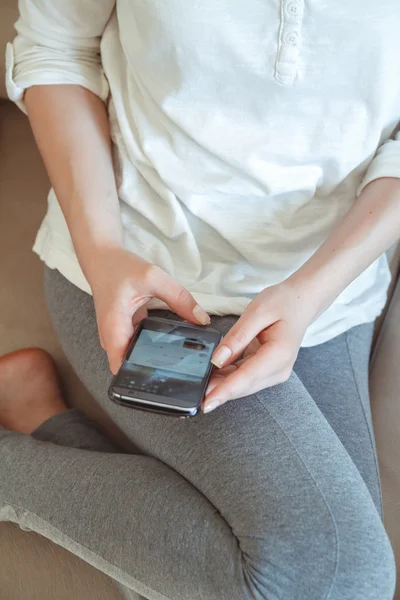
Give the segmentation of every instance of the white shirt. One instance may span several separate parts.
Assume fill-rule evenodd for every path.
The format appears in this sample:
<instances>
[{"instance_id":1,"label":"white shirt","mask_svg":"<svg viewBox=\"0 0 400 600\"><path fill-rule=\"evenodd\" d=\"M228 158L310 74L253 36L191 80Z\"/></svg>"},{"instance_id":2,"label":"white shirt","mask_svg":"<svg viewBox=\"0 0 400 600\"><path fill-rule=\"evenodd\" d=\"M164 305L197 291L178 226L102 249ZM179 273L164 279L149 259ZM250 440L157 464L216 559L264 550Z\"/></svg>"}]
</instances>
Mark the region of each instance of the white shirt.
<instances>
[{"instance_id":1,"label":"white shirt","mask_svg":"<svg viewBox=\"0 0 400 600\"><path fill-rule=\"evenodd\" d=\"M195 3L184 0L68 0L21 0L16 39L7 47L7 86L9 97L24 110L23 94L27 86L71 82L86 87L107 102L115 151L115 166L126 247L169 272L186 287L210 314L242 314L251 299L262 289L284 280L317 250L369 182L383 176L400 177L400 138L396 133L400 118L400 2L396 0L309 0L204 0ZM385 304L390 273L385 253L360 275L308 329L301 346L317 345L360 323L375 320ZM51 190L47 214L38 233L34 248L44 261L89 294L91 290L79 266L63 215ZM166 307L161 301L153 298L149 308Z\"/></svg>"}]
</instances>

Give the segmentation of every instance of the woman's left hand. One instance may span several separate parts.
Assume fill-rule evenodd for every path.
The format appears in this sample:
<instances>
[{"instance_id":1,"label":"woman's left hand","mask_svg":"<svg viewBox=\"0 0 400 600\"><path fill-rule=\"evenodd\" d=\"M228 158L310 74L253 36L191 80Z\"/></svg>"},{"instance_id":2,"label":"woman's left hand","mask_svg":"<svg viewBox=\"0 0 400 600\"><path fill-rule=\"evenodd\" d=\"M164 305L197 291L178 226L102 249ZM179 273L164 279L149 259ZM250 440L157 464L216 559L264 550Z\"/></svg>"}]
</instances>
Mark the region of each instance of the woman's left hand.
<instances>
[{"instance_id":1,"label":"woman's left hand","mask_svg":"<svg viewBox=\"0 0 400 600\"><path fill-rule=\"evenodd\" d=\"M290 375L306 330L317 314L311 298L288 278L283 282L265 289L255 297L235 324L227 333L215 351L211 360L219 369L212 374L206 393L203 410L207 412L228 401L252 394L263 389L286 381ZM244 351L244 357L234 362Z\"/></svg>"}]
</instances>

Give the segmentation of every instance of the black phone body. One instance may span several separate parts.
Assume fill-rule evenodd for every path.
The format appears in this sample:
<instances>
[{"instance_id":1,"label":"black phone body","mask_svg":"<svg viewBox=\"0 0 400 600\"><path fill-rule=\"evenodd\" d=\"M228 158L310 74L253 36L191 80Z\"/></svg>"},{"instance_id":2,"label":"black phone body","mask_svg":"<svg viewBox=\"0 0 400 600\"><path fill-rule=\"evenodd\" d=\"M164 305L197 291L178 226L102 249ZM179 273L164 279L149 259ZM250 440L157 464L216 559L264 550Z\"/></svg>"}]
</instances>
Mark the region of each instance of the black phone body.
<instances>
[{"instance_id":1,"label":"black phone body","mask_svg":"<svg viewBox=\"0 0 400 600\"><path fill-rule=\"evenodd\" d=\"M184 321L174 321L157 317L147 317L140 322L131 341L120 369L112 381L108 392L110 399L121 405L170 416L185 417L195 416L201 410L201 404L212 370L211 356L222 337L219 331L209 326L197 326Z\"/></svg>"}]
</instances>

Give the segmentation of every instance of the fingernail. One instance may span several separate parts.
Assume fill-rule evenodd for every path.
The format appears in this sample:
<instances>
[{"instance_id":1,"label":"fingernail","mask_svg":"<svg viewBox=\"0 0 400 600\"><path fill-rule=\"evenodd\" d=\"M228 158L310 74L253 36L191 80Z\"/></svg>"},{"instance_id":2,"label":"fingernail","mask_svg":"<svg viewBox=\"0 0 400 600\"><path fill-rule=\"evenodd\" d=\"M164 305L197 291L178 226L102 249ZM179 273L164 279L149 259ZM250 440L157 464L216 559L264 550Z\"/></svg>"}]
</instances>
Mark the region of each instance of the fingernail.
<instances>
[{"instance_id":1,"label":"fingernail","mask_svg":"<svg viewBox=\"0 0 400 600\"><path fill-rule=\"evenodd\" d=\"M232 352L230 348L226 346L222 345L217 351L211 359L211 361L215 366L220 367L229 359L232 354Z\"/></svg>"},{"instance_id":2,"label":"fingernail","mask_svg":"<svg viewBox=\"0 0 400 600\"><path fill-rule=\"evenodd\" d=\"M192 312L195 318L203 325L207 325L211 323L211 320L209 316L206 311L205 311L197 304L194 308Z\"/></svg>"},{"instance_id":3,"label":"fingernail","mask_svg":"<svg viewBox=\"0 0 400 600\"><path fill-rule=\"evenodd\" d=\"M216 399L214 399L206 403L205 404L203 410L204 413L206 413L210 412L219 406L219 401Z\"/></svg>"}]
</instances>

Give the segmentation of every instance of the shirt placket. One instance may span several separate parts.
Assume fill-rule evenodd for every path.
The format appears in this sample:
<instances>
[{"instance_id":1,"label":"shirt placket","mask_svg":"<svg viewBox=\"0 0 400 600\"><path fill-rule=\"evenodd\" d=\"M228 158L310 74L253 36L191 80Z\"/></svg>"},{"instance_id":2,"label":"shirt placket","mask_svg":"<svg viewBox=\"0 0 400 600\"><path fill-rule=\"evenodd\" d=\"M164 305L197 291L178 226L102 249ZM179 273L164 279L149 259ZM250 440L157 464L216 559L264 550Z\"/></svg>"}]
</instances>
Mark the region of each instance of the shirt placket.
<instances>
[{"instance_id":1,"label":"shirt placket","mask_svg":"<svg viewBox=\"0 0 400 600\"><path fill-rule=\"evenodd\" d=\"M296 78L302 25L304 8L304 0L281 0L281 21L279 35L278 50L275 71L275 78L283 84L291 84Z\"/></svg>"}]
</instances>

